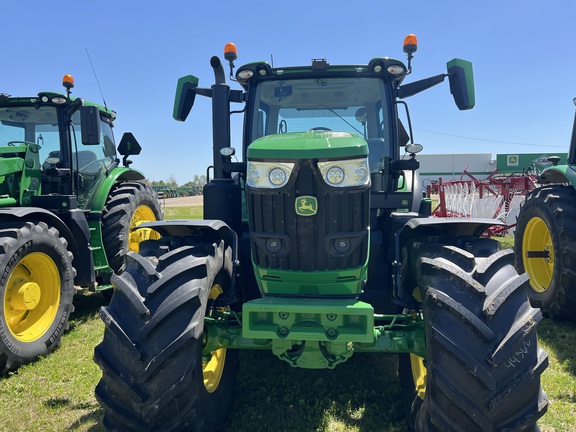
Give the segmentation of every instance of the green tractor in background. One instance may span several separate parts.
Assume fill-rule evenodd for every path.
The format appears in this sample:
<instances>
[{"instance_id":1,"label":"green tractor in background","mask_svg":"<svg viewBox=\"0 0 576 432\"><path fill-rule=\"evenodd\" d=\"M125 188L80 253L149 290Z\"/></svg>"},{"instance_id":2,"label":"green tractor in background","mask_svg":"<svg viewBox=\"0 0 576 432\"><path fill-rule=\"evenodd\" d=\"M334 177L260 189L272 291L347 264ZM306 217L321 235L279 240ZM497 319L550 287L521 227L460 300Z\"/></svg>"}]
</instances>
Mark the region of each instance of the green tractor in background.
<instances>
[{"instance_id":1,"label":"green tractor in background","mask_svg":"<svg viewBox=\"0 0 576 432\"><path fill-rule=\"evenodd\" d=\"M537 420L546 412L548 401L540 385L540 376L547 365L547 354L538 347L536 327L542 313L530 305L526 292L527 276L517 274L512 250L500 250L498 241L480 236L498 220L430 218L432 201L423 197L416 154L423 147L414 143L405 99L449 79L451 91L460 110L474 107L472 64L456 58L447 64L447 73L402 85L410 70L417 39L411 34L404 42L409 65L384 56L363 65L331 65L324 59L313 60L309 66L275 68L264 62L249 63L237 69L234 78L243 88L235 91L226 84L224 68L218 56L211 59L216 84L202 89L193 75L178 81L174 117L183 122L198 95L212 98L213 128L213 176L204 187L204 220L145 223L141 226L155 229L162 238L141 243L139 254L127 252L125 272L112 278L114 293L109 306L100 309L105 326L104 340L95 348L95 359L103 373L95 393L105 412L104 425L111 430L158 431L213 431L221 429L231 408L240 349L266 350L296 368L333 369L357 352L398 353L402 397L411 429L419 431L537 431ZM242 160L236 162L230 136L231 103L242 104L244 117ZM236 48L230 43L224 52L233 76ZM398 109L406 111L408 131L400 120Z\"/></svg>"},{"instance_id":2,"label":"green tractor in background","mask_svg":"<svg viewBox=\"0 0 576 432\"><path fill-rule=\"evenodd\" d=\"M138 251L139 241L158 235L149 230L131 233L132 228L145 221L161 220L162 212L156 196L144 182L143 174L129 167L128 156L140 154L141 147L130 133L124 135L118 147L119 153L124 156L122 168L117 155L112 128L116 115L112 110L70 96L74 78L67 74L62 82L67 90L66 94L43 92L33 97L13 97L0 93L0 373L5 373L50 352L59 345L62 334L68 327L76 286L99 290L110 288L110 275L124 269L124 256L127 250Z\"/></svg>"},{"instance_id":3,"label":"green tractor in background","mask_svg":"<svg viewBox=\"0 0 576 432\"><path fill-rule=\"evenodd\" d=\"M561 157L553 156L547 159L553 164L540 174L537 181L540 186L528 193L520 208L515 233L515 249L518 271L529 273L531 289L529 295L534 306L541 308L544 314L556 319L576 320L576 117L566 165L559 164Z\"/></svg>"}]
</instances>

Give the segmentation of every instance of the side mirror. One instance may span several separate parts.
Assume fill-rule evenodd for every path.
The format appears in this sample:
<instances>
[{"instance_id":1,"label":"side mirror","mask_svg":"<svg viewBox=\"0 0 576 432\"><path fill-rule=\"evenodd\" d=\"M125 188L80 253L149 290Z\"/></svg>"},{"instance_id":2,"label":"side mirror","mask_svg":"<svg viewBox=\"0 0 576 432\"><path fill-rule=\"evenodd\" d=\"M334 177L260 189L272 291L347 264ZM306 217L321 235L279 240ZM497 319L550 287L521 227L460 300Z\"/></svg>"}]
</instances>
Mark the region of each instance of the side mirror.
<instances>
[{"instance_id":1,"label":"side mirror","mask_svg":"<svg viewBox=\"0 0 576 432\"><path fill-rule=\"evenodd\" d=\"M128 160L128 156L133 155L138 155L141 151L141 147L135 138L133 134L129 132L125 132L122 137L120 142L118 146L118 150L119 154L123 156L123 165L127 167L133 162Z\"/></svg>"},{"instance_id":2,"label":"side mirror","mask_svg":"<svg viewBox=\"0 0 576 432\"><path fill-rule=\"evenodd\" d=\"M173 114L173 118L178 121L185 121L194 103L196 93L196 89L198 85L199 79L191 75L187 75L179 79L177 85Z\"/></svg>"},{"instance_id":3,"label":"side mirror","mask_svg":"<svg viewBox=\"0 0 576 432\"><path fill-rule=\"evenodd\" d=\"M121 155L125 156L134 155L139 155L141 151L141 147L135 138L133 134L129 132L125 132L122 137L120 142L118 146L118 151Z\"/></svg>"},{"instance_id":4,"label":"side mirror","mask_svg":"<svg viewBox=\"0 0 576 432\"><path fill-rule=\"evenodd\" d=\"M81 126L81 137L83 145L100 145L100 116L99 109L95 106L80 106Z\"/></svg>"},{"instance_id":5,"label":"side mirror","mask_svg":"<svg viewBox=\"0 0 576 432\"><path fill-rule=\"evenodd\" d=\"M447 70L449 78L450 90L456 104L460 110L465 110L472 109L475 104L475 98L474 83L472 63L468 61L460 59L453 59L447 63Z\"/></svg>"}]
</instances>

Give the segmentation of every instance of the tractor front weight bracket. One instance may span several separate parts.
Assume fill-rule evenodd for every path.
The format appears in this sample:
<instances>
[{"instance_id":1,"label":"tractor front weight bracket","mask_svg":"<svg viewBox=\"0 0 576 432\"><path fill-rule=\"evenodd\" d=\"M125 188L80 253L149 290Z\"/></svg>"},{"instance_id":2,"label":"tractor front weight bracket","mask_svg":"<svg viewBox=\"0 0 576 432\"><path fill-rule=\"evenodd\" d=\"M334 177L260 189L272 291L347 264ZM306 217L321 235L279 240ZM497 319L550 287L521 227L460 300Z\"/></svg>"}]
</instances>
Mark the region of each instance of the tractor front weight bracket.
<instances>
[{"instance_id":1,"label":"tractor front weight bracket","mask_svg":"<svg viewBox=\"0 0 576 432\"><path fill-rule=\"evenodd\" d=\"M207 356L212 352L220 348L235 349L253 349L268 350L294 367L313 369L331 369L347 360L355 352L413 353L425 358L425 341L423 321L420 317L409 314L389 315L375 315L371 306L355 299L326 299L262 298L245 303L242 313L227 311L219 311L213 315L205 318L205 325L203 354ZM374 325L376 319L380 325Z\"/></svg>"}]
</instances>

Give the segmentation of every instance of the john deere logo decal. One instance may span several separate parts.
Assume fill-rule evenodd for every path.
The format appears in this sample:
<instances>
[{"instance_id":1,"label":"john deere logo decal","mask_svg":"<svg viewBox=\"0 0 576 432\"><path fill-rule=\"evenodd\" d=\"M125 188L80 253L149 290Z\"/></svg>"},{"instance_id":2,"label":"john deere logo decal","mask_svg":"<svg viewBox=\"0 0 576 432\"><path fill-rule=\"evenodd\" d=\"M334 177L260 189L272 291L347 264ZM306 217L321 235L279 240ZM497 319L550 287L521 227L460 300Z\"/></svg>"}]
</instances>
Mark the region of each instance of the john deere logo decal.
<instances>
[{"instance_id":1,"label":"john deere logo decal","mask_svg":"<svg viewBox=\"0 0 576 432\"><path fill-rule=\"evenodd\" d=\"M296 197L295 205L295 209L297 214L301 216L312 216L316 214L318 205L316 197L310 196L302 196L297 198Z\"/></svg>"},{"instance_id":2,"label":"john deere logo decal","mask_svg":"<svg viewBox=\"0 0 576 432\"><path fill-rule=\"evenodd\" d=\"M519 156L517 155L507 155L507 166L519 166Z\"/></svg>"}]
</instances>

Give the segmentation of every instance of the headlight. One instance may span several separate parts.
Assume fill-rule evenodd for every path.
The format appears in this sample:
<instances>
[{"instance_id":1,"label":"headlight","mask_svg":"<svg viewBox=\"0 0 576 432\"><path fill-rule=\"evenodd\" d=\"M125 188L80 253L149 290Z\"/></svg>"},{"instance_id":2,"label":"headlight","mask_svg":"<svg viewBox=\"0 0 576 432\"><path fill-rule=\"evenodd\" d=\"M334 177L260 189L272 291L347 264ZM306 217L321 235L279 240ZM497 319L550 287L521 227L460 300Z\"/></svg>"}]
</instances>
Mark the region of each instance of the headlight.
<instances>
[{"instance_id":1,"label":"headlight","mask_svg":"<svg viewBox=\"0 0 576 432\"><path fill-rule=\"evenodd\" d=\"M337 186L344 181L345 175L344 170L339 166L331 166L327 171L324 177L328 184L332 185L333 186Z\"/></svg>"},{"instance_id":2,"label":"headlight","mask_svg":"<svg viewBox=\"0 0 576 432\"><path fill-rule=\"evenodd\" d=\"M262 162L254 162L248 161L247 168L247 186L255 188L279 188L287 184L293 169L294 163Z\"/></svg>"},{"instance_id":3,"label":"headlight","mask_svg":"<svg viewBox=\"0 0 576 432\"><path fill-rule=\"evenodd\" d=\"M368 164L366 158L358 159L324 162L318 162L318 166L324 180L329 186L336 187L351 187L368 185L370 182L370 178L368 172Z\"/></svg>"}]
</instances>

